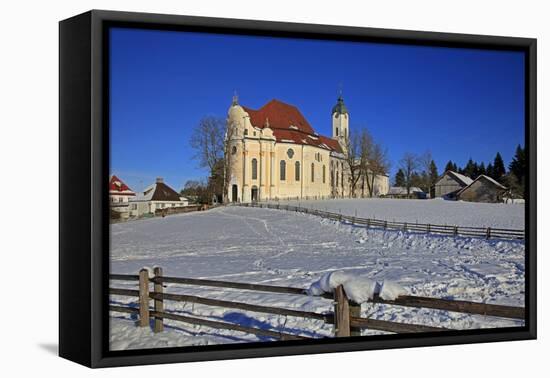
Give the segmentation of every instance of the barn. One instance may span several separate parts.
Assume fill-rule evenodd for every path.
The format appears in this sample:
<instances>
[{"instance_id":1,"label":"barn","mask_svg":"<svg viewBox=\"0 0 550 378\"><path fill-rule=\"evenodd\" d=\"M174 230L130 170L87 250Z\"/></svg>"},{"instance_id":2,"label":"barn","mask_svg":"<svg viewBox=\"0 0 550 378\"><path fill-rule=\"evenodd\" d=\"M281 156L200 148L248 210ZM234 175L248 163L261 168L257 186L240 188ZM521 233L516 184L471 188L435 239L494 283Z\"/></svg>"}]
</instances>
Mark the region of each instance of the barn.
<instances>
[{"instance_id":1,"label":"barn","mask_svg":"<svg viewBox=\"0 0 550 378\"><path fill-rule=\"evenodd\" d=\"M455 198L456 194L461 190L469 185L474 181L468 177L453 171L448 170L438 180L435 184L435 197Z\"/></svg>"},{"instance_id":2,"label":"barn","mask_svg":"<svg viewBox=\"0 0 550 378\"><path fill-rule=\"evenodd\" d=\"M507 188L490 177L483 175L481 175L469 185L461 190L457 194L457 199L460 200L474 202L480 202L495 203L502 202L504 196L507 190Z\"/></svg>"}]
</instances>

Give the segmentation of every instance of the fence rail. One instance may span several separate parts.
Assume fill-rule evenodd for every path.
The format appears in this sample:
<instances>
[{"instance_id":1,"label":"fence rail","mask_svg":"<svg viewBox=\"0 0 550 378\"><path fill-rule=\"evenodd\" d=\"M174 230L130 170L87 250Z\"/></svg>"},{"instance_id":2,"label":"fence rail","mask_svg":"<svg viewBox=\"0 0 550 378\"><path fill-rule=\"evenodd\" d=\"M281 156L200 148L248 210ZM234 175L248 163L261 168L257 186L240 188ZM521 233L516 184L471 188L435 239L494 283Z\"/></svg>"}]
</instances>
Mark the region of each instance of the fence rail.
<instances>
[{"instance_id":1,"label":"fence rail","mask_svg":"<svg viewBox=\"0 0 550 378\"><path fill-rule=\"evenodd\" d=\"M282 340L306 339L310 337L273 330L239 325L233 323L203 319L198 315L188 316L166 311L164 305L166 301L185 302L224 308L232 308L254 312L319 320L334 326L334 336L340 337L361 335L361 329L371 329L394 333L433 332L447 332L448 328L414 324L409 324L361 317L360 305L350 301L341 285L336 288L333 293L326 293L323 298L331 300L335 309L331 312L321 313L209 298L194 295L165 293L164 284L168 283L184 285L211 287L219 287L238 290L247 290L290 295L308 295L306 290L302 288L243 283L236 282L163 276L161 267L156 267L152 279L146 269L141 269L138 275L118 274L110 274L110 280L136 282L138 289L109 288L109 294L113 296L122 296L138 298L138 307L125 306L110 304L109 311L114 312L137 314L139 327L150 326L150 318L154 318L154 332L163 332L165 318L189 324L201 325L212 328L232 330ZM473 314L477 314L516 319L525 319L525 308L490 304L413 296L401 296L393 300L383 300L376 295L371 302L389 305L426 308ZM149 307L153 300L153 309ZM153 283L153 291L149 290Z\"/></svg>"},{"instance_id":2,"label":"fence rail","mask_svg":"<svg viewBox=\"0 0 550 378\"><path fill-rule=\"evenodd\" d=\"M500 239L525 240L525 231L518 229L511 229L491 227L480 227L449 225L419 223L417 222L400 222L384 220L372 218L364 218L325 211L297 206L265 203L252 202L250 203L237 203L233 206L253 207L283 210L297 212L314 215L333 220L364 226L368 228L377 228L429 233L457 236L463 236L482 237L488 239L494 238Z\"/></svg>"}]
</instances>

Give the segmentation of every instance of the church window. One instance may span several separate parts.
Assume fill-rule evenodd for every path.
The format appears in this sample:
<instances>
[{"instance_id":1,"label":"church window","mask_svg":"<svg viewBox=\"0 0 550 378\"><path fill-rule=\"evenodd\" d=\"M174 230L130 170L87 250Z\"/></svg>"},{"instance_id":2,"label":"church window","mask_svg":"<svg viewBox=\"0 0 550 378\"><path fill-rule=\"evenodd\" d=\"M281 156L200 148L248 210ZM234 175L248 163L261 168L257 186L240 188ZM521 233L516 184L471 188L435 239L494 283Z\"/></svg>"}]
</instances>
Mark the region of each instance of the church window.
<instances>
[{"instance_id":1,"label":"church window","mask_svg":"<svg viewBox=\"0 0 550 378\"><path fill-rule=\"evenodd\" d=\"M314 182L315 171L315 167L313 162L311 165L311 182Z\"/></svg>"},{"instance_id":2,"label":"church window","mask_svg":"<svg viewBox=\"0 0 550 378\"><path fill-rule=\"evenodd\" d=\"M257 159L253 158L255 159L252 159L251 167L252 169L252 179L255 180L257 179L257 170L258 172L257 165Z\"/></svg>"},{"instance_id":3,"label":"church window","mask_svg":"<svg viewBox=\"0 0 550 378\"><path fill-rule=\"evenodd\" d=\"M337 127L335 131L337 132L335 133L337 137L338 135L338 129Z\"/></svg>"},{"instance_id":4,"label":"church window","mask_svg":"<svg viewBox=\"0 0 550 378\"><path fill-rule=\"evenodd\" d=\"M295 181L300 181L300 162L296 161L295 164Z\"/></svg>"},{"instance_id":5,"label":"church window","mask_svg":"<svg viewBox=\"0 0 550 378\"><path fill-rule=\"evenodd\" d=\"M281 160L280 163L280 179L281 181L285 181L286 179L286 162L283 160Z\"/></svg>"},{"instance_id":6,"label":"church window","mask_svg":"<svg viewBox=\"0 0 550 378\"><path fill-rule=\"evenodd\" d=\"M244 131L244 135L248 135L248 129L245 129Z\"/></svg>"},{"instance_id":7,"label":"church window","mask_svg":"<svg viewBox=\"0 0 550 378\"><path fill-rule=\"evenodd\" d=\"M322 170L322 179L323 185L326 181L326 169L325 165L323 165Z\"/></svg>"},{"instance_id":8,"label":"church window","mask_svg":"<svg viewBox=\"0 0 550 378\"><path fill-rule=\"evenodd\" d=\"M287 156L290 158L288 159L292 159L294 155L294 153L293 149L289 148L287 151Z\"/></svg>"},{"instance_id":9,"label":"church window","mask_svg":"<svg viewBox=\"0 0 550 378\"><path fill-rule=\"evenodd\" d=\"M234 156L236 154L237 150L236 146L233 146L231 150L231 152Z\"/></svg>"}]
</instances>

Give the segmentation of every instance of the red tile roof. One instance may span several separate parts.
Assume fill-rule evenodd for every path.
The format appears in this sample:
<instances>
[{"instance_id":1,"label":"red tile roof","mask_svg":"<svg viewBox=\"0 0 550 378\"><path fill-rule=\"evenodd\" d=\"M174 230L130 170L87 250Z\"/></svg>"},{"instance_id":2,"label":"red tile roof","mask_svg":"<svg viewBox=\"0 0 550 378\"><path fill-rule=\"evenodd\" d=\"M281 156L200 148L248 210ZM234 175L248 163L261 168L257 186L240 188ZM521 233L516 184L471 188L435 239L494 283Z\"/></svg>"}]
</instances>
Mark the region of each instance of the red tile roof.
<instances>
[{"instance_id":1,"label":"red tile roof","mask_svg":"<svg viewBox=\"0 0 550 378\"><path fill-rule=\"evenodd\" d=\"M273 131L275 137L278 142L292 142L298 144L310 145L331 150L338 152L342 152L339 142L333 139L317 134L301 113L295 106L287 104L275 99L273 99L258 110L251 109L243 106L243 109L249 114L251 124L258 128L265 128L268 124Z\"/></svg>"},{"instance_id":2,"label":"red tile roof","mask_svg":"<svg viewBox=\"0 0 550 378\"><path fill-rule=\"evenodd\" d=\"M132 192L132 196L133 195L133 191L121 180L116 176L112 175L110 179L109 186L109 191L112 192Z\"/></svg>"}]
</instances>

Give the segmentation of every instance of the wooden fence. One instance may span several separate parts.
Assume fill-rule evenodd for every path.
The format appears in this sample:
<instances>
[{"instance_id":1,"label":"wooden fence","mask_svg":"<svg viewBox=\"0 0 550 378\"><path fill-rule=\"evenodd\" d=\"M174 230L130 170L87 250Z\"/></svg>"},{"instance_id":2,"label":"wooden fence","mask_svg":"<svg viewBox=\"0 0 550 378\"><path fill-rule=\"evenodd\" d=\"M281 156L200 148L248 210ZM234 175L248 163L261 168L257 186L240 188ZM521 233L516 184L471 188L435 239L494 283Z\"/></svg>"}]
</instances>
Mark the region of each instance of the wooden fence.
<instances>
[{"instance_id":1,"label":"wooden fence","mask_svg":"<svg viewBox=\"0 0 550 378\"><path fill-rule=\"evenodd\" d=\"M364 218L325 211L297 206L279 204L261 203L254 202L250 203L234 203L235 206L253 207L284 210L310 214L337 221L346 222L355 225L360 225L369 228L375 228L399 230L426 233L430 233L455 236L467 236L480 237L488 239L494 238L501 239L523 240L525 237L525 230L488 227L475 227L451 225L428 224L413 222L399 222L370 218Z\"/></svg>"},{"instance_id":2,"label":"wooden fence","mask_svg":"<svg viewBox=\"0 0 550 378\"><path fill-rule=\"evenodd\" d=\"M361 307L348 299L342 285L338 286L333 293L326 293L321 297L332 301L334 306L333 312L321 313L207 298L191 295L164 293L164 283L266 292L290 295L308 295L305 289L301 288L200 279L163 276L161 267L156 267L154 271L154 277L150 279L148 270L142 269L137 275L111 274L110 281L134 281L137 285L137 289L108 288L111 296L138 297L138 307L109 305L109 311L137 314L138 318L138 326L148 327L152 318L154 332L162 332L164 328L163 320L168 319L212 328L232 330L282 340L307 339L311 337L292 334L278 330L271 330L200 318L199 315L187 316L167 311L165 307L165 301L185 302L225 308L231 308L246 311L319 320L334 326L334 337L359 336L362 328L395 333L440 332L450 330L446 328L366 318L361 317ZM372 303L421 308L425 308L516 319L525 319L525 308L463 301L459 301L413 296L401 296L393 300L384 300L376 296ZM149 291L152 283L153 291ZM150 306L152 300L154 306Z\"/></svg>"}]
</instances>

